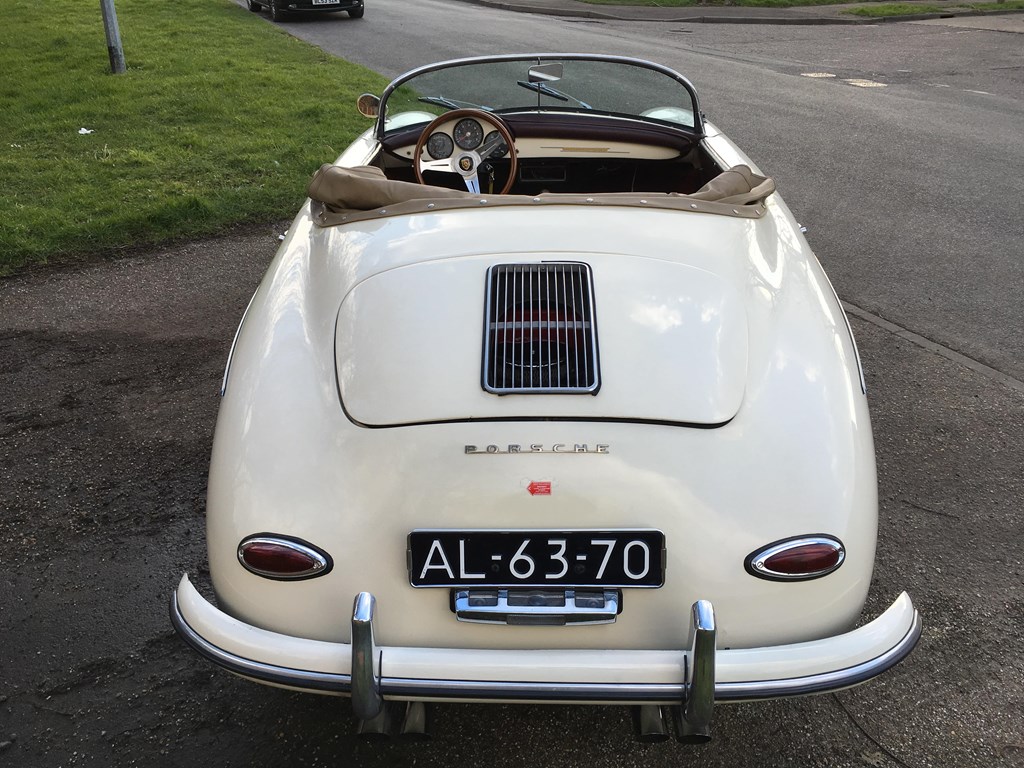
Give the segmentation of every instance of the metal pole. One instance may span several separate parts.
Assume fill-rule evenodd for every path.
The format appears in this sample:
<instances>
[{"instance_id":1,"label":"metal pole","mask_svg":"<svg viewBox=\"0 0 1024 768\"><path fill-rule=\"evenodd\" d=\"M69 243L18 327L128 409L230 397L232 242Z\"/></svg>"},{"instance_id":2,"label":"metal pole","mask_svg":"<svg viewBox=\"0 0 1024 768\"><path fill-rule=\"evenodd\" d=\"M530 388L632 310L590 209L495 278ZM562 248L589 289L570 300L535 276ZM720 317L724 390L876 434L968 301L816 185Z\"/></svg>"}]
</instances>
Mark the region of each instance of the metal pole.
<instances>
[{"instance_id":1,"label":"metal pole","mask_svg":"<svg viewBox=\"0 0 1024 768\"><path fill-rule=\"evenodd\" d=\"M101 7L112 74L120 74L126 72L126 66L114 4L114 0L100 0Z\"/></svg>"}]
</instances>

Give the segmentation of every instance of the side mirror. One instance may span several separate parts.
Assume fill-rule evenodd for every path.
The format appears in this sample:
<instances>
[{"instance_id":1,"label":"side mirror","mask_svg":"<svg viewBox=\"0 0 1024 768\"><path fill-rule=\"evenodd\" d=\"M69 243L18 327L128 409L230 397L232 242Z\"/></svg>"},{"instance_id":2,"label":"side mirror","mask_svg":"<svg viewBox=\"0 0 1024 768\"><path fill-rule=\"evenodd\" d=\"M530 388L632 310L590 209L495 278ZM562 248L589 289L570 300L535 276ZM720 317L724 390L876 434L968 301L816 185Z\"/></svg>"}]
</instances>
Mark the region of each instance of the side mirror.
<instances>
[{"instance_id":1,"label":"side mirror","mask_svg":"<svg viewBox=\"0 0 1024 768\"><path fill-rule=\"evenodd\" d=\"M357 108L360 114L368 118L377 118L379 111L380 99L375 95L368 93L362 93L357 100Z\"/></svg>"},{"instance_id":2,"label":"side mirror","mask_svg":"<svg viewBox=\"0 0 1024 768\"><path fill-rule=\"evenodd\" d=\"M560 62L556 62L533 66L529 69L528 76L530 83L553 82L562 79L563 75L563 64Z\"/></svg>"}]
</instances>

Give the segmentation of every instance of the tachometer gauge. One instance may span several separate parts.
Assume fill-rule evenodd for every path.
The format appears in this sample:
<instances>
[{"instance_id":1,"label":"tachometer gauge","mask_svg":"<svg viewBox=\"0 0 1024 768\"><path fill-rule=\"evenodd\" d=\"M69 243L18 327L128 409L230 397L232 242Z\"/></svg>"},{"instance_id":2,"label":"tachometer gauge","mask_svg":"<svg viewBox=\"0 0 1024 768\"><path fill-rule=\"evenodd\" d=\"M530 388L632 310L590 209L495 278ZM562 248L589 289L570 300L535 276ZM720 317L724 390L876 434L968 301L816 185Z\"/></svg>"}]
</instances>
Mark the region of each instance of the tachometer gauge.
<instances>
[{"instance_id":1,"label":"tachometer gauge","mask_svg":"<svg viewBox=\"0 0 1024 768\"><path fill-rule=\"evenodd\" d=\"M483 139L483 129L479 122L470 118L465 118L456 123L453 133L455 142L461 149L470 150L474 149L480 145Z\"/></svg>"},{"instance_id":2,"label":"tachometer gauge","mask_svg":"<svg viewBox=\"0 0 1024 768\"><path fill-rule=\"evenodd\" d=\"M483 144L485 147L495 142L494 147L484 159L497 159L505 156L508 152L508 147L506 142L500 138L499 132L495 130L488 133L484 139Z\"/></svg>"},{"instance_id":3,"label":"tachometer gauge","mask_svg":"<svg viewBox=\"0 0 1024 768\"><path fill-rule=\"evenodd\" d=\"M444 159L450 157L454 150L454 145L451 137L444 133L438 132L431 135L427 140L426 147L428 154L435 159Z\"/></svg>"}]
</instances>

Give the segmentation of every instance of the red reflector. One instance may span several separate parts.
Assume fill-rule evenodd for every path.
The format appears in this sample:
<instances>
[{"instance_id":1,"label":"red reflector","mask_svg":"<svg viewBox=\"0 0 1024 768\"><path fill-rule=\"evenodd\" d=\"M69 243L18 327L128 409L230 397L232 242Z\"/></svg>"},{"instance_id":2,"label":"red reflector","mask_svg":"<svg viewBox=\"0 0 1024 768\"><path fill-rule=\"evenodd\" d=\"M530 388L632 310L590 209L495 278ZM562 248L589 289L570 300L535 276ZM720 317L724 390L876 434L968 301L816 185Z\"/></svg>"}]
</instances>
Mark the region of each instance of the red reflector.
<instances>
[{"instance_id":1,"label":"red reflector","mask_svg":"<svg viewBox=\"0 0 1024 768\"><path fill-rule=\"evenodd\" d=\"M845 558L845 549L839 540L823 534L796 537L775 542L756 551L747 557L745 564L747 571L755 576L766 579L783 581L812 579L827 575L841 566Z\"/></svg>"},{"instance_id":2,"label":"red reflector","mask_svg":"<svg viewBox=\"0 0 1024 768\"><path fill-rule=\"evenodd\" d=\"M242 565L253 573L271 578L289 579L302 578L327 573L330 563L327 557L311 546L287 539L262 536L243 541L238 548L238 558Z\"/></svg>"},{"instance_id":3,"label":"red reflector","mask_svg":"<svg viewBox=\"0 0 1024 768\"><path fill-rule=\"evenodd\" d=\"M802 545L790 550L778 553L764 560L764 568L773 572L791 575L802 575L829 570L838 564L841 553L841 549L831 544L818 543Z\"/></svg>"}]
</instances>

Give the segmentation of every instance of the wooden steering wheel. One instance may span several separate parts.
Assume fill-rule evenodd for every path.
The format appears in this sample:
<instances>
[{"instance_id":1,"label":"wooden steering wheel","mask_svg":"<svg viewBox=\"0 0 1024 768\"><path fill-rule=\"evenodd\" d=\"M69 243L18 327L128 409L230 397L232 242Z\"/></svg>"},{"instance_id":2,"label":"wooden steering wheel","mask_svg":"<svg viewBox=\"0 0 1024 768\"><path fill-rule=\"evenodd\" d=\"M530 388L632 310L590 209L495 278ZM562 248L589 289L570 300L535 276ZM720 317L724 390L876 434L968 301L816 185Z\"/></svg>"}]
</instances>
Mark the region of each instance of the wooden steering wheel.
<instances>
[{"instance_id":1,"label":"wooden steering wheel","mask_svg":"<svg viewBox=\"0 0 1024 768\"><path fill-rule=\"evenodd\" d=\"M425 170L457 174L461 176L468 191L480 194L478 168L502 142L507 146L510 165L508 176L499 194L508 194L517 176L518 162L513 136L506 123L496 114L477 109L465 108L450 111L432 120L423 130L418 138L414 152L414 168L416 179L420 184L428 184L422 175ZM451 156L441 159L433 159L425 150L428 140L442 125L459 121L466 118L476 119L483 127L485 138L488 132L487 126L491 126L499 135L489 141L482 141L472 149L464 149L455 144Z\"/></svg>"}]
</instances>

